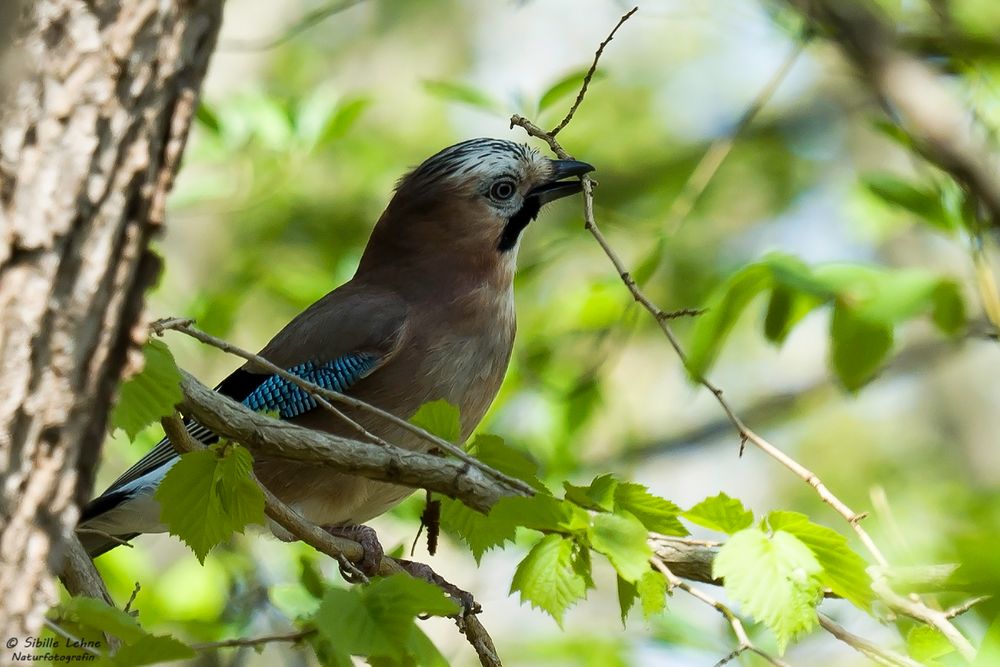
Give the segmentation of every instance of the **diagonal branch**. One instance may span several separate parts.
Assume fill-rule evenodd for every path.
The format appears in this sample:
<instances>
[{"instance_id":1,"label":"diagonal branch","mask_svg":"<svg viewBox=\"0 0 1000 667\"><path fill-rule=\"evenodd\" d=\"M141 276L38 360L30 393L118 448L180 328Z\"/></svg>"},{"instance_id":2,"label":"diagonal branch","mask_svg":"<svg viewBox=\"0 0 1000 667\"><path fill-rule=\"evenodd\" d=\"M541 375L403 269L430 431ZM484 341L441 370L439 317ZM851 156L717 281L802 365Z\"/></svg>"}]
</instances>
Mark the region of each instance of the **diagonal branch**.
<instances>
[{"instance_id":1,"label":"diagonal branch","mask_svg":"<svg viewBox=\"0 0 1000 667\"><path fill-rule=\"evenodd\" d=\"M919 152L932 163L949 174L981 203L993 227L1000 227L1000 182L994 148L989 146L971 117L934 70L915 57L898 48L894 34L872 4L858 0L786 0L788 4L814 24L836 44L888 110L892 118L914 141Z\"/></svg>"}]
</instances>

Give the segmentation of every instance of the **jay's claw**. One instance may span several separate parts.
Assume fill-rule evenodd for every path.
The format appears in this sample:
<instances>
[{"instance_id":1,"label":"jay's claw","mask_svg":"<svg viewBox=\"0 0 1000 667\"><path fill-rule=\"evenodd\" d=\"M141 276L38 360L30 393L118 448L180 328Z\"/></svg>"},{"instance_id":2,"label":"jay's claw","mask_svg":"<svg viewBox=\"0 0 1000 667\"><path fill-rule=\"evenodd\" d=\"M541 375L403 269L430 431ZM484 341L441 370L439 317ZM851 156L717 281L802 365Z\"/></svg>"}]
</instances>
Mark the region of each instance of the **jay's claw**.
<instances>
[{"instance_id":1,"label":"jay's claw","mask_svg":"<svg viewBox=\"0 0 1000 667\"><path fill-rule=\"evenodd\" d=\"M359 583L359 573L368 578L375 576L379 571L384 552L375 530L365 525L355 526L323 526L324 530L334 536L354 540L362 546L363 552L362 559L355 566L357 572L350 571L342 565L340 569L343 577L350 583Z\"/></svg>"}]
</instances>

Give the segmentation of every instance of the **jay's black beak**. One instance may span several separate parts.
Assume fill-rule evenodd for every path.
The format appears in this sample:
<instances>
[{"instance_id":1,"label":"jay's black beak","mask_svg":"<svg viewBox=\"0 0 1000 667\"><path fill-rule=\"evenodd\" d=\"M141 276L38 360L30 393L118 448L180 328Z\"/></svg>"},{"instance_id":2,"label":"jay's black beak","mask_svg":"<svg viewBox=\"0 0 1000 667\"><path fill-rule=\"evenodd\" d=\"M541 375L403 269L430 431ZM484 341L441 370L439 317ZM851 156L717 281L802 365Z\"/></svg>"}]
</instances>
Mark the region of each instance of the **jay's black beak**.
<instances>
[{"instance_id":1,"label":"jay's black beak","mask_svg":"<svg viewBox=\"0 0 1000 667\"><path fill-rule=\"evenodd\" d=\"M595 170L594 167L588 163L576 160L550 160L553 168L552 180L531 190L527 196L537 198L539 205L543 205L552 201L581 192L582 188L581 182L575 178ZM560 180L573 177L573 180Z\"/></svg>"}]
</instances>

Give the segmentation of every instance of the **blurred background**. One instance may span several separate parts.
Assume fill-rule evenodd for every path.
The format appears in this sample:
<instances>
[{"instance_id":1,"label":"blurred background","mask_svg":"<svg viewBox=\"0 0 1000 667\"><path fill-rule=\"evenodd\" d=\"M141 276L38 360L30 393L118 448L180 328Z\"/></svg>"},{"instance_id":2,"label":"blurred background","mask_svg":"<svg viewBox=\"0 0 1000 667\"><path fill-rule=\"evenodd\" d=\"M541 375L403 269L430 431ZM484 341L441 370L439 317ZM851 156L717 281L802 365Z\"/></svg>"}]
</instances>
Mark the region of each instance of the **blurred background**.
<instances>
[{"instance_id":1,"label":"blurred background","mask_svg":"<svg viewBox=\"0 0 1000 667\"><path fill-rule=\"evenodd\" d=\"M567 110L598 45L630 3L607 0L404 1L228 0L223 31L159 248L167 268L151 301L150 316L192 316L203 330L256 350L300 310L351 276L372 226L404 172L448 144L478 135L527 140L508 120L516 112L551 128ZM818 38L804 44L798 17L765 0L645 1L608 48L587 98L560 140L576 156L597 165L596 219L651 298L666 310L702 307L734 271L776 249L814 263L846 261L921 268L961 283L971 320L983 320L978 282L994 258L993 240L937 225L876 193L886 175L932 189L944 180L879 127L884 115L830 44ZM1000 529L1000 351L995 340L978 332L947 339L919 318L897 330L891 358L876 380L854 394L842 390L828 367L829 312L811 313L778 349L760 333L765 300L759 299L740 319L710 375L747 423L814 471L855 510L872 512L865 524L894 565L958 562L978 594L1000 590L1000 561L993 542ZM739 439L710 395L692 384L651 318L635 305L599 247L583 228L578 199L551 206L526 232L516 285L519 328L510 373L482 429L534 454L551 480L584 483L600 472L616 472L685 507L723 490L759 512L791 508L845 533L847 528L808 486L753 448L739 457ZM637 614L622 629L611 567L595 562L596 589L558 624L507 594L522 548L489 553L478 568L465 547L447 538L433 559L419 542L415 556L477 596L485 621L507 665L712 665L735 645L721 615L689 598L673 596L666 613L645 623ZM337 570L300 545L281 544L258 530L215 550L202 567L180 542L166 536L145 536L97 561L117 599L125 600L139 581L136 603L143 626L197 642L286 631L314 604L298 583L302 559L315 560L334 582ZM1000 121L1000 5L993 0L886 0L882 4L909 38L944 34L968 51L930 53L970 111L988 128ZM209 385L240 362L174 333L167 339L180 364ZM201 656L196 665L314 664L312 651L272 645ZM864 665L863 657L819 631L789 650L788 662L804 665ZM421 494L373 523L387 548L412 544L423 504ZM850 629L887 646L900 646L905 628L878 622L834 601L823 608ZM105 449L101 481L108 483L161 437L153 428L132 444L119 435ZM448 620L423 623L453 665L476 665L475 656ZM710 179L688 181L706 149L736 135L731 151ZM989 600L959 619L962 627L979 637L1000 605ZM766 102L748 126L735 134L755 99ZM773 637L755 628L755 642L773 648ZM675 327L685 341L693 323L679 319ZM973 254L985 257L977 276Z\"/></svg>"}]
</instances>

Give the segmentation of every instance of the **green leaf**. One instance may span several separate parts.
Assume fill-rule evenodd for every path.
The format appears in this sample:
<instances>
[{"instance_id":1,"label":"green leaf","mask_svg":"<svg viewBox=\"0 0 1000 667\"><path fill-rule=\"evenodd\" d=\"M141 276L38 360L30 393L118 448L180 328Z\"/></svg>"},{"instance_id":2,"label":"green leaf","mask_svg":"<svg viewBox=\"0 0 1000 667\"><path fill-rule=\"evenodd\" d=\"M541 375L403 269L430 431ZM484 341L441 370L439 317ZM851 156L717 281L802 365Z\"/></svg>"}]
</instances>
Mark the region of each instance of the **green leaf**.
<instances>
[{"instance_id":1,"label":"green leaf","mask_svg":"<svg viewBox=\"0 0 1000 667\"><path fill-rule=\"evenodd\" d=\"M173 413L175 406L182 401L183 397L180 387L181 377L169 348L160 340L150 339L143 348L144 364L142 371L122 384L117 402L112 411L110 419L112 431L119 428L123 429L131 441L147 426L163 417Z\"/></svg>"},{"instance_id":2,"label":"green leaf","mask_svg":"<svg viewBox=\"0 0 1000 667\"><path fill-rule=\"evenodd\" d=\"M299 580L305 590L316 599L322 599L326 589L324 577L317 566L314 557L303 555L299 558L301 569Z\"/></svg>"},{"instance_id":3,"label":"green leaf","mask_svg":"<svg viewBox=\"0 0 1000 667\"><path fill-rule=\"evenodd\" d=\"M659 571L648 570L638 581L637 588L641 603L644 618L648 619L654 615L663 612L666 608L666 579Z\"/></svg>"},{"instance_id":4,"label":"green leaf","mask_svg":"<svg viewBox=\"0 0 1000 667\"><path fill-rule=\"evenodd\" d=\"M893 329L888 325L859 317L848 307L838 306L834 311L831 326L831 359L834 370L843 387L850 391L857 391L874 377L892 347L893 339Z\"/></svg>"},{"instance_id":5,"label":"green leaf","mask_svg":"<svg viewBox=\"0 0 1000 667\"><path fill-rule=\"evenodd\" d=\"M939 657L955 652L955 647L949 642L947 638L938 631L928 626L919 625L911 628L907 635L906 641L908 654L913 658L923 663L928 663Z\"/></svg>"},{"instance_id":6,"label":"green leaf","mask_svg":"<svg viewBox=\"0 0 1000 667\"><path fill-rule=\"evenodd\" d=\"M382 657L400 661L420 655L419 664L436 666L443 664L436 659L441 655L431 648L414 623L417 614L450 615L458 612L458 606L446 597L438 587L406 575L401 574L377 579L367 586L348 590L333 588L328 589L314 618L319 633L335 650L353 655Z\"/></svg>"},{"instance_id":7,"label":"green leaf","mask_svg":"<svg viewBox=\"0 0 1000 667\"><path fill-rule=\"evenodd\" d=\"M627 581L620 576L617 576L617 594L619 603L622 625L625 626L628 615L638 596L637 584L632 582Z\"/></svg>"},{"instance_id":8,"label":"green leaf","mask_svg":"<svg viewBox=\"0 0 1000 667\"><path fill-rule=\"evenodd\" d=\"M974 667L989 667L1000 664L1000 614L993 619L979 648L974 663Z\"/></svg>"},{"instance_id":9,"label":"green leaf","mask_svg":"<svg viewBox=\"0 0 1000 667\"><path fill-rule=\"evenodd\" d=\"M947 232L958 231L958 221L949 214L943 203L941 193L935 190L923 189L902 180L894 175L883 173L865 175L863 182L870 192L885 202L913 213L923 222Z\"/></svg>"},{"instance_id":10,"label":"green leaf","mask_svg":"<svg viewBox=\"0 0 1000 667\"><path fill-rule=\"evenodd\" d=\"M588 487L576 486L564 481L565 498L570 501L584 508L600 511L612 511L614 507L616 489L619 481L611 474L597 476Z\"/></svg>"},{"instance_id":11,"label":"green leaf","mask_svg":"<svg viewBox=\"0 0 1000 667\"><path fill-rule=\"evenodd\" d=\"M505 525L513 525L548 532L581 533L587 529L589 522L588 514L573 503L543 494L537 494L531 497L504 497L492 507L488 517L490 521L498 521Z\"/></svg>"},{"instance_id":12,"label":"green leaf","mask_svg":"<svg viewBox=\"0 0 1000 667\"><path fill-rule=\"evenodd\" d=\"M212 548L252 523L264 524L264 499L262 491L251 475L253 463L252 457L246 449L234 443L222 442L204 450L186 453L167 472L154 495L161 505L161 521L166 524L170 533L176 535L189 545L201 562Z\"/></svg>"},{"instance_id":13,"label":"green leaf","mask_svg":"<svg viewBox=\"0 0 1000 667\"><path fill-rule=\"evenodd\" d=\"M619 483L614 490L614 503L616 512L622 510L626 511L637 518L647 530L666 535L685 536L690 534L677 517L681 512L679 507L669 501L650 493L645 486L635 483Z\"/></svg>"},{"instance_id":14,"label":"green leaf","mask_svg":"<svg viewBox=\"0 0 1000 667\"><path fill-rule=\"evenodd\" d=\"M190 647L171 636L146 634L134 642L121 647L114 655L111 660L112 664L130 667L175 661L194 659L198 654Z\"/></svg>"},{"instance_id":15,"label":"green leaf","mask_svg":"<svg viewBox=\"0 0 1000 667\"><path fill-rule=\"evenodd\" d=\"M112 635L122 640L123 645L110 659L110 664L131 666L194 658L196 654L190 647L170 636L154 636L142 629L136 619L118 608L110 606L101 600L87 597L73 597L58 607L59 618L83 627Z\"/></svg>"},{"instance_id":16,"label":"green leaf","mask_svg":"<svg viewBox=\"0 0 1000 667\"><path fill-rule=\"evenodd\" d=\"M146 634L135 619L121 610L95 598L77 596L70 599L58 607L59 616L86 627L94 629L117 637L126 643L136 642Z\"/></svg>"},{"instance_id":17,"label":"green leaf","mask_svg":"<svg viewBox=\"0 0 1000 667\"><path fill-rule=\"evenodd\" d=\"M790 641L815 627L817 622L815 606L822 599L822 585L817 577L823 569L808 547L794 536L784 531L777 531L770 537L757 528L747 528L732 535L718 553L713 563L713 576L723 578L726 592L743 606L744 611L768 626L776 635L779 650L782 654Z\"/></svg>"},{"instance_id":18,"label":"green leaf","mask_svg":"<svg viewBox=\"0 0 1000 667\"><path fill-rule=\"evenodd\" d=\"M438 437L450 442L458 444L461 433L460 413L457 407L442 399L422 404L409 421Z\"/></svg>"},{"instance_id":19,"label":"green leaf","mask_svg":"<svg viewBox=\"0 0 1000 667\"><path fill-rule=\"evenodd\" d=\"M575 93L579 91L589 68L584 68L573 72L563 77L549 87L541 96L538 105L539 114L572 93ZM602 71L596 70L591 78L592 82L602 79L606 76Z\"/></svg>"},{"instance_id":20,"label":"green leaf","mask_svg":"<svg viewBox=\"0 0 1000 667\"><path fill-rule=\"evenodd\" d=\"M423 82L424 87L427 92L434 96L447 101L460 103L493 113L499 113L504 109L502 105L487 94L467 84L455 82L436 80L428 80Z\"/></svg>"},{"instance_id":21,"label":"green leaf","mask_svg":"<svg viewBox=\"0 0 1000 667\"><path fill-rule=\"evenodd\" d=\"M772 273L766 265L755 264L743 268L731 277L717 294L708 303L707 310L697 318L694 325L688 350L688 361L687 368L690 376L694 379L702 377L713 363L741 313L758 294L767 289L773 284Z\"/></svg>"},{"instance_id":22,"label":"green leaf","mask_svg":"<svg viewBox=\"0 0 1000 667\"><path fill-rule=\"evenodd\" d=\"M553 534L543 537L531 550L518 566L513 577L510 592L519 591L521 600L547 612L561 625L565 611L579 600L586 596L587 580L578 570L574 563L574 550L579 548L572 539Z\"/></svg>"},{"instance_id":23,"label":"green leaf","mask_svg":"<svg viewBox=\"0 0 1000 667\"><path fill-rule=\"evenodd\" d=\"M213 135L220 135L222 127L218 116L211 105L202 100L198 105L196 112L196 118L199 126L204 128Z\"/></svg>"},{"instance_id":24,"label":"green leaf","mask_svg":"<svg viewBox=\"0 0 1000 667\"><path fill-rule=\"evenodd\" d=\"M316 146L326 146L344 137L356 123L371 102L368 98L361 97L352 99L342 102L328 119L319 134Z\"/></svg>"},{"instance_id":25,"label":"green leaf","mask_svg":"<svg viewBox=\"0 0 1000 667\"><path fill-rule=\"evenodd\" d=\"M649 569L649 560L653 553L647 542L648 532L639 520L627 512L616 514L599 513L592 516L592 524L588 534L589 540L593 549L605 555L615 568L619 576L629 582L637 582Z\"/></svg>"},{"instance_id":26,"label":"green leaf","mask_svg":"<svg viewBox=\"0 0 1000 667\"><path fill-rule=\"evenodd\" d=\"M746 509L739 500L720 492L717 496L707 498L685 512L681 515L694 523L710 529L730 534L734 533L750 526L753 522L753 515L751 511Z\"/></svg>"},{"instance_id":27,"label":"green leaf","mask_svg":"<svg viewBox=\"0 0 1000 667\"><path fill-rule=\"evenodd\" d=\"M538 463L527 453L506 444L502 437L486 434L476 436L469 450L478 459L491 467L512 477L522 480L537 490L548 493L547 489L538 477Z\"/></svg>"},{"instance_id":28,"label":"green leaf","mask_svg":"<svg viewBox=\"0 0 1000 667\"><path fill-rule=\"evenodd\" d=\"M516 524L498 517L488 517L470 508L459 501L442 497L441 523L444 528L458 536L470 549L478 564L485 552L514 540L516 533Z\"/></svg>"},{"instance_id":29,"label":"green leaf","mask_svg":"<svg viewBox=\"0 0 1000 667\"><path fill-rule=\"evenodd\" d=\"M809 548L823 569L820 579L821 583L843 598L848 600L860 608L869 611L874 597L871 587L871 578L867 572L867 563L849 545L846 537L827 527L810 522L806 515L794 512L776 511L768 515L767 522L772 530L781 530L793 535Z\"/></svg>"}]
</instances>

